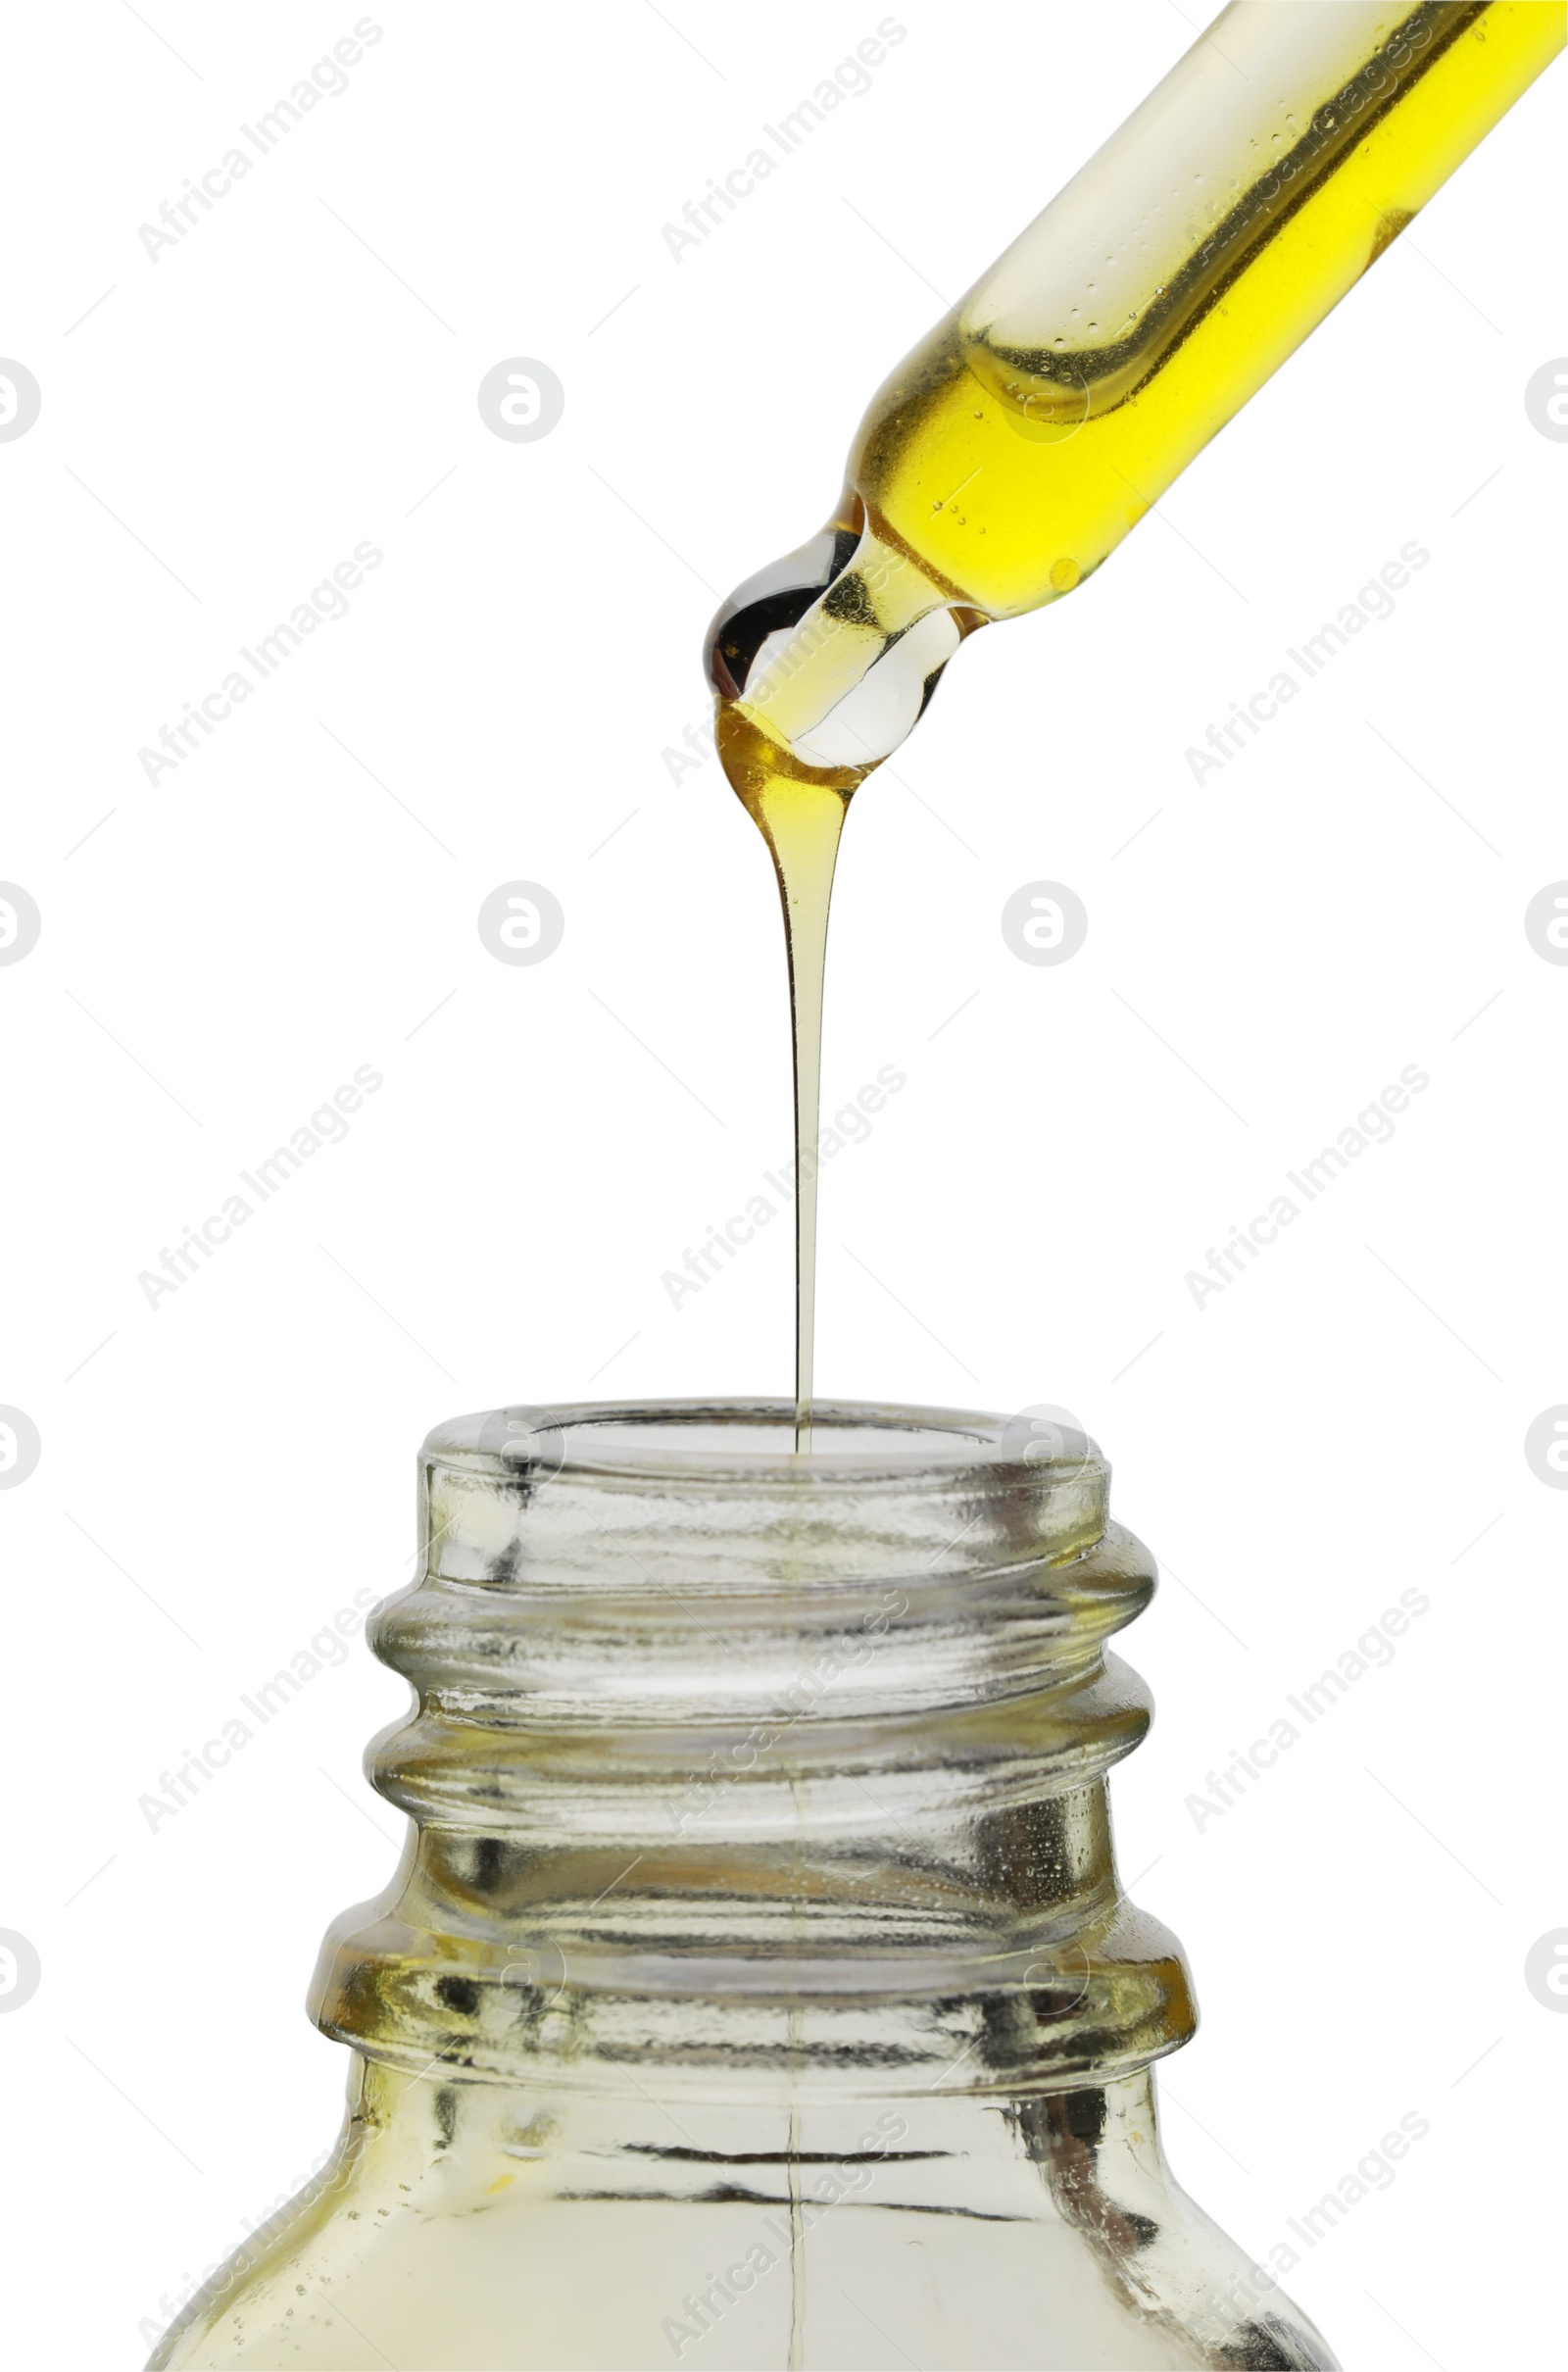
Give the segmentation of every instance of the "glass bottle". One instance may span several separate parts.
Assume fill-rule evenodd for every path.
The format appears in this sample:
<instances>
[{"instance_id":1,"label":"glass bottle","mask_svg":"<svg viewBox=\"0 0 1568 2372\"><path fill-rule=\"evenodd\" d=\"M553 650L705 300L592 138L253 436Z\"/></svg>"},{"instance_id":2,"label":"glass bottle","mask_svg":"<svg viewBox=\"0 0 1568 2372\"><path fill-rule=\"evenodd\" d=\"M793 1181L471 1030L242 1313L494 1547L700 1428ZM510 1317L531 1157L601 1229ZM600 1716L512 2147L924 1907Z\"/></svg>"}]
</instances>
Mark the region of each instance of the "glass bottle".
<instances>
[{"instance_id":1,"label":"glass bottle","mask_svg":"<svg viewBox=\"0 0 1568 2372\"><path fill-rule=\"evenodd\" d=\"M375 1651L413 1683L415 1709L372 1745L371 1780L413 1822L404 1860L384 1895L329 1930L313 1990L317 2022L354 2051L346 2127L328 2167L204 2288L155 2352L153 2366L481 2372L655 2367L1020 2367L1333 2366L1316 2331L1173 2184L1158 2142L1152 2062L1192 2035L1196 2012L1179 1945L1122 1896L1112 1854L1105 1774L1146 1733L1148 1698L1105 1644L1150 1599L1152 1562L1107 1513L1107 1466L1084 1435L953 1412L846 1404L817 1408L814 1455L795 1458L790 1406L679 1403L494 1412L439 1426L420 1452L421 1576L372 1618Z\"/></svg>"}]
</instances>

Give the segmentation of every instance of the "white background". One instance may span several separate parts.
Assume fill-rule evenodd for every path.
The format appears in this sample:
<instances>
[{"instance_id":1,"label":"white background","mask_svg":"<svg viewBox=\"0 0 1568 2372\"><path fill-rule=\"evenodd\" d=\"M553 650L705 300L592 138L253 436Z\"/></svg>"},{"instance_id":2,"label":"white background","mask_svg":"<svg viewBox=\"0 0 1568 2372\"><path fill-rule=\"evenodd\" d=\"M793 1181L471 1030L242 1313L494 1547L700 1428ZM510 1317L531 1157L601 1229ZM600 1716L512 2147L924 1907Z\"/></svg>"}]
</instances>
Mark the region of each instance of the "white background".
<instances>
[{"instance_id":1,"label":"white background","mask_svg":"<svg viewBox=\"0 0 1568 2372\"><path fill-rule=\"evenodd\" d=\"M32 1940L43 1983L1 2026L11 2360L131 2366L179 2295L308 2171L336 2131L344 2059L299 2014L321 1927L387 1877L400 1825L360 1777L362 1744L404 1701L359 1641L188 1805L151 1830L137 1801L360 1592L408 1579L414 1450L436 1418L504 1400L787 1389L791 1251L783 1222L677 1311L660 1281L789 1151L782 947L765 853L710 759L673 783L662 753L708 717L698 650L714 597L818 524L870 389L1178 56L1192 34L1166 0L958 11L901 0L907 35L839 113L679 264L660 231L874 28L876 4L594 9L376 6L384 34L326 101L154 264L136 233L348 32L354 9L93 5L12 24L2 170L13 239L0 347L37 374L41 419L0 452L8 539L1 870L40 905L40 944L0 977L9 1128L1 1396L41 1430L37 1472L0 1497L10 1645L2 1925ZM915 737L850 817L836 908L825 1066L828 1111L892 1062L909 1084L825 1176L818 1374L825 1392L1080 1411L1115 1460L1117 1509L1178 1575L1125 1645L1160 1705L1152 1739L1113 1783L1124 1869L1190 1948L1206 2022L1162 2088L1175 2169L1220 2222L1262 2252L1411 2110L1431 2133L1289 2281L1351 2366L1462 2368L1542 2356L1557 2327L1552 2111L1568 2028L1525 1988L1526 1950L1568 1919L1556 1812L1567 1500L1525 1464L1526 1424L1568 1395L1561 1211L1565 969L1531 952L1524 906L1567 870L1554 564L1568 453L1529 424L1524 383L1564 349L1561 70L1533 92L1080 597L967 648ZM1183 753L1413 538L1431 565L1243 755L1197 786ZM1410 1063L1431 1088L1241 1280L1198 1309L1184 1276ZM1252 1792L1199 1831L1185 1800L1410 1587L1431 1609ZM136 755L366 538L383 565L196 753L150 784ZM364 1063L385 1086L194 1278L151 1309L137 1279ZM998 929L1005 897L1039 876L1069 882L1089 908L1088 945L1061 969L1020 964ZM480 899L519 875L552 887L567 930L548 964L504 967L478 942ZM567 392L553 435L503 443L476 411L480 376L507 356L546 360Z\"/></svg>"}]
</instances>

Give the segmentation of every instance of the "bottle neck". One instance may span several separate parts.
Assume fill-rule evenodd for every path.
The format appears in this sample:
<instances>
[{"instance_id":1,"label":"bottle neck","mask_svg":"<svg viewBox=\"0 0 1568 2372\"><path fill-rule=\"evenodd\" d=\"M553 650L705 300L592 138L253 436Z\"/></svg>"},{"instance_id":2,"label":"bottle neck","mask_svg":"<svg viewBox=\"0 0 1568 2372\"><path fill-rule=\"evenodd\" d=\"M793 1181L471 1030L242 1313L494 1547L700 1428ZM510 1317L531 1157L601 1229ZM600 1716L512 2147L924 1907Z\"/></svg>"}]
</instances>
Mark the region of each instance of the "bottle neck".
<instances>
[{"instance_id":1,"label":"bottle neck","mask_svg":"<svg viewBox=\"0 0 1568 2372\"><path fill-rule=\"evenodd\" d=\"M817 2089L906 2095L938 2081L993 2097L1131 2072L1187 2038L1195 2017L1178 1946L1122 1900L1111 1851L1105 1773L1148 1728L1144 1690L1103 1645L1148 1600L1153 1576L1145 1552L1105 1516L1105 1468L1090 1454L1038 1462L948 1453L926 1463L754 1458L748 1471L651 1472L580 1446L551 1471L517 1471L441 1439L422 1469L426 1572L373 1623L376 1653L412 1679L418 1709L371 1750L373 1784L416 1824L403 1868L383 1899L328 1935L314 2003L325 2030L395 2068L443 2067L504 2083L607 2083L622 2065L711 2092L801 2099ZM827 1411L827 1438L852 1432L864 1412Z\"/></svg>"}]
</instances>

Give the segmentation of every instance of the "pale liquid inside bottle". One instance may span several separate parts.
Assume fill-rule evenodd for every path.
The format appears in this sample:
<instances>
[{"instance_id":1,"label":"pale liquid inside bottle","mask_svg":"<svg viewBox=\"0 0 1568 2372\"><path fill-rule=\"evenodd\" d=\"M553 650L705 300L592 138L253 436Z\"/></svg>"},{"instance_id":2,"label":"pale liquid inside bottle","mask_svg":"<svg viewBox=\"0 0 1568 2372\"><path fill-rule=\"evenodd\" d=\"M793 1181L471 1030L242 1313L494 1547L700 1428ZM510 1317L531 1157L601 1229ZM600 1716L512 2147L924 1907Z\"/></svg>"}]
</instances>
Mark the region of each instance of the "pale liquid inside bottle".
<instances>
[{"instance_id":1,"label":"pale liquid inside bottle","mask_svg":"<svg viewBox=\"0 0 1568 2372\"><path fill-rule=\"evenodd\" d=\"M1147 1696L1102 1645L1149 1601L1152 1560L1110 1517L1105 1464L1081 1433L1024 1445L1002 1418L878 1407L818 1407L812 1457L794 1456L790 1404L500 1411L440 1426L421 1454L421 1579L373 1616L372 1645L416 1689L416 1710L372 1747L374 1784L416 1827L387 1893L329 1931L312 1999L318 2024L355 2051L348 2128L332 2166L208 2285L153 2358L160 2372L288 2366L314 2372L627 2372L667 2363L805 2372L916 2363L923 2372L1129 2372L1198 2365L1332 2371L1333 2356L1298 2309L1174 2185L1160 2150L1152 2063L1191 2037L1197 2015L1177 1940L1123 1897L1112 1851L1105 1773L1145 1734Z\"/></svg>"},{"instance_id":2,"label":"pale liquid inside bottle","mask_svg":"<svg viewBox=\"0 0 1568 2372\"><path fill-rule=\"evenodd\" d=\"M377 1645L416 1684L418 1716L378 1744L377 1785L415 1815L418 1835L388 1894L333 1930L318 1993L321 2023L357 2051L349 2125L334 2165L206 2289L154 2357L156 2366L505 2372L650 2364L1088 2368L1333 2365L1313 2328L1171 2183L1157 2145L1152 2062L1193 2031L1180 1948L1119 1894L1103 1777L1147 1722L1136 1683L1101 1645L1148 1597L1148 1562L1105 1517L1102 1469L1087 1448L1021 1476L983 1419L946 1509L925 1475L908 1509L860 1445L842 1506L825 1498L845 1436L965 1428L914 1412L821 1410L812 1440L813 1164L803 1160L794 1442L810 1459L779 1458L782 1411L710 1410L713 1430L763 1423L767 1471L681 1466L662 1519L658 1463L521 1460L450 1427L426 1457L428 1573L379 1620ZM1072 590L1377 254L1562 42L1561 9L1525 5L1226 11L1220 68L1199 46L1122 136L1145 164L1120 224L1097 213L1110 146L1058 202L1084 238L1042 296L1035 227L888 383L856 441L848 498L824 536L735 597L711 637L725 770L769 840L786 905L795 1014L798 1151L814 1148L826 909L847 798L906 732L962 634ZM916 1550L921 1586L844 1701L796 1706L793 1674L869 1585L907 1576ZM754 1714L772 1741L669 1827L663 1796ZM1181 202L1181 139L1199 138L1219 194ZM1217 76L1250 58L1250 130ZM1306 45L1284 74L1266 49L1289 18ZM715 1543L728 1578L698 1585Z\"/></svg>"}]
</instances>

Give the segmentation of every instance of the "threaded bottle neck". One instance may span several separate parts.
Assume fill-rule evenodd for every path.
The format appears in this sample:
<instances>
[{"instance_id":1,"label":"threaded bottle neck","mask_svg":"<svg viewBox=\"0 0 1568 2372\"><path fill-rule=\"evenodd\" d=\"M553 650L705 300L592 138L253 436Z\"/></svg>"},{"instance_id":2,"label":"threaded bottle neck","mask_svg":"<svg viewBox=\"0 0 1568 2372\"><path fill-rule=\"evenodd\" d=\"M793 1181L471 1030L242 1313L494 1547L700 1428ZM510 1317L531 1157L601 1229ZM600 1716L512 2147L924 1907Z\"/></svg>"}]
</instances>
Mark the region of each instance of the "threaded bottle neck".
<instances>
[{"instance_id":1,"label":"threaded bottle neck","mask_svg":"<svg viewBox=\"0 0 1568 2372\"><path fill-rule=\"evenodd\" d=\"M403 2061L413 2052L509 2078L543 2058L598 2065L622 2053L760 2071L841 2050L847 2017L878 2032L883 2070L907 2074L980 2019L991 2035L973 2078L1012 2090L1028 2071L1139 2064L1185 2037L1192 2017L1177 1948L1119 1901L1102 1776L1148 1727L1143 1690L1103 1648L1153 1588L1148 1557L1106 1517L1107 1468L1082 1435L1011 1438L1002 1419L851 1406L818 1411L815 1455L795 1458L785 1407L696 1403L662 1408L507 1411L442 1426L421 1452L422 1576L373 1618L375 1652L412 1681L418 1706L371 1749L373 1783L417 1824L409 1865L368 1925L328 1937L319 2011L330 2032Z\"/></svg>"}]
</instances>

